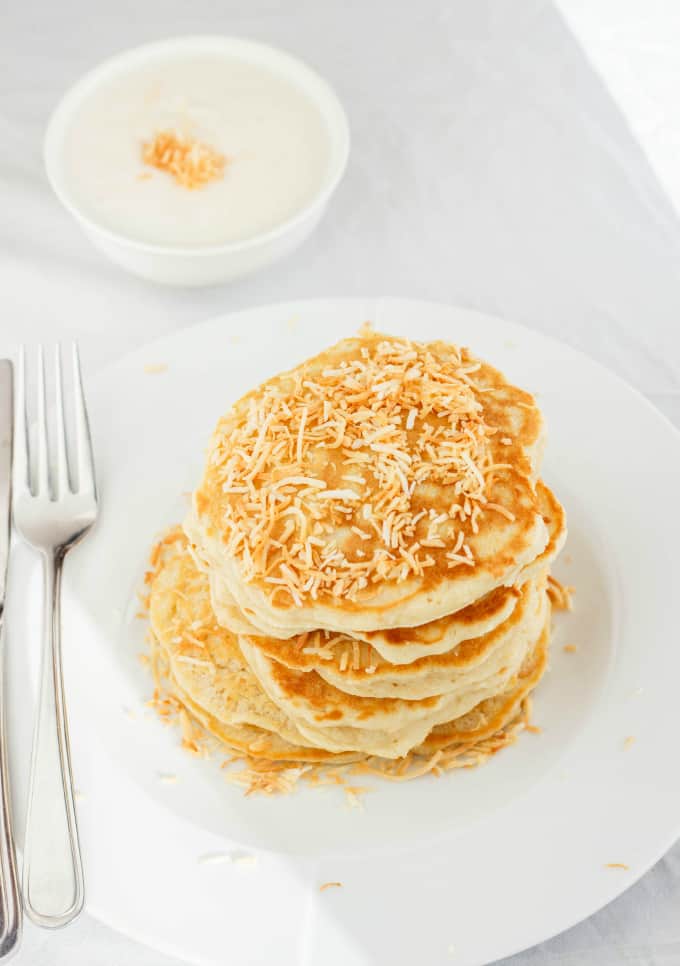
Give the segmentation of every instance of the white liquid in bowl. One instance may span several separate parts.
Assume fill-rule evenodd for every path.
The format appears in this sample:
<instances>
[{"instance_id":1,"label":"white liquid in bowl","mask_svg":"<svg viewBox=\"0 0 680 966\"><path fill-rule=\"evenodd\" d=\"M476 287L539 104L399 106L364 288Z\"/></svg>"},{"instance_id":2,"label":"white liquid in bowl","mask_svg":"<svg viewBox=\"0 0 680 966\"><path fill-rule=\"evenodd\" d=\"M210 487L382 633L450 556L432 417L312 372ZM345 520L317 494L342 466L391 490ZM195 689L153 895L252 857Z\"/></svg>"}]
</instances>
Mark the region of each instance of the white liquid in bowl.
<instances>
[{"instance_id":1,"label":"white liquid in bowl","mask_svg":"<svg viewBox=\"0 0 680 966\"><path fill-rule=\"evenodd\" d=\"M331 136L322 112L311 97L284 75L245 60L209 52L199 54L177 55L132 67L90 90L72 116L64 135L61 163L63 183L74 204L91 220L112 231L138 241L174 247L216 245L245 240L275 228L310 204L328 180L332 153ZM143 163L142 148L157 132L170 129L195 138L228 157L224 177L192 191L178 184L170 175Z\"/></svg>"}]
</instances>

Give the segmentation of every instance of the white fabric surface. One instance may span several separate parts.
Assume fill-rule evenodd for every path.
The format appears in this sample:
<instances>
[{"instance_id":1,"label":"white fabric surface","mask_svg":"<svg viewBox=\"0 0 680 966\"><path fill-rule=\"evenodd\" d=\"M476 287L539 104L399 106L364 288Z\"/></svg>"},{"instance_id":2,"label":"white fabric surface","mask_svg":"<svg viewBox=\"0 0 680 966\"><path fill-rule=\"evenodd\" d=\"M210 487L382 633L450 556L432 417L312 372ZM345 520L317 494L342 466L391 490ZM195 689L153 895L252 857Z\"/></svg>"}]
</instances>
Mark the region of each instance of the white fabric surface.
<instances>
[{"instance_id":1,"label":"white fabric surface","mask_svg":"<svg viewBox=\"0 0 680 966\"><path fill-rule=\"evenodd\" d=\"M0 37L3 70L0 92L0 354L22 341L78 338L89 374L141 343L222 312L263 302L306 296L388 294L427 298L470 306L523 322L581 348L635 385L680 425L680 222L646 157L658 165L658 154L635 140L629 125L645 140L640 98L628 108L626 88L614 79L615 99L605 86L609 65L600 58L594 36L618 36L620 5L597 0L589 5L563 0L587 53L574 38L557 8L546 0L422 0L416 5L382 0L299 0L283 4L268 0L165 0L43 3L31 1L4 5ZM227 287L198 291L164 290L123 275L93 250L50 193L41 165L41 138L49 112L66 86L106 55L128 46L173 34L213 31L246 35L285 47L322 71L335 86L349 113L354 143L347 176L317 234L297 254L260 275ZM644 879L608 908L550 942L506 961L513 966L541 963L654 966L680 963L680 849L678 845ZM28 926L17 963L35 966L161 966L172 961L116 934L87 917L55 935ZM680 27L666 4L645 4L645 41L651 59L659 46L676 56ZM636 28L633 2L625 4L627 39ZM666 139L672 164L680 171L675 144ZM649 88L648 101L654 109L656 89Z\"/></svg>"},{"instance_id":2,"label":"white fabric surface","mask_svg":"<svg viewBox=\"0 0 680 966\"><path fill-rule=\"evenodd\" d=\"M680 116L678 110L678 93L680 89L680 58L677 53L680 36L680 4L672 0L618 0L562 0L561 7L573 31L593 65L605 80L609 91L626 117L634 134L638 137L661 183L676 207L680 209L680 167L677 162L680 145Z\"/></svg>"}]
</instances>

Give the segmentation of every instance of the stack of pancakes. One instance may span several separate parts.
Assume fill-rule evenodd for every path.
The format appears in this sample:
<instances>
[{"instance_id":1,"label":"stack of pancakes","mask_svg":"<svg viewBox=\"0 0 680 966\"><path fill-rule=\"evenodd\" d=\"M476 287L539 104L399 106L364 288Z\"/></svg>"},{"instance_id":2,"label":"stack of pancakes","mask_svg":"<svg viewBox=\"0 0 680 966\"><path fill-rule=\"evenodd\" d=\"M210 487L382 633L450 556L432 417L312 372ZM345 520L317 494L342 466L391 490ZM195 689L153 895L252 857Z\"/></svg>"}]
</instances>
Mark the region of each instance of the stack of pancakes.
<instances>
[{"instance_id":1,"label":"stack of pancakes","mask_svg":"<svg viewBox=\"0 0 680 966\"><path fill-rule=\"evenodd\" d=\"M210 446L205 472L184 527L171 531L155 549L149 580L150 621L155 641L165 660L172 694L208 731L245 756L277 762L340 762L370 757L391 760L475 744L505 728L545 670L550 632L549 568L567 536L564 510L539 476L545 426L533 396L509 384L501 373L456 346L440 342L422 344L365 331L249 392L220 420Z\"/></svg>"}]
</instances>

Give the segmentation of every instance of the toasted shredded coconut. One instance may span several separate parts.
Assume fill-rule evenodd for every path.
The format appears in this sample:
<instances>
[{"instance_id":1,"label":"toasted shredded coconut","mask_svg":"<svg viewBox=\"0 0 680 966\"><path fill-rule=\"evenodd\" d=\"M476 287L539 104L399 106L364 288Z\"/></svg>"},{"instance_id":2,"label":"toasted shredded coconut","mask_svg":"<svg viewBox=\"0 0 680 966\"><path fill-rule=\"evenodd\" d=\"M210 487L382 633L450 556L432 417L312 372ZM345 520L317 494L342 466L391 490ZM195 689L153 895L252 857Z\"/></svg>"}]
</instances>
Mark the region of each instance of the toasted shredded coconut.
<instances>
[{"instance_id":1,"label":"toasted shredded coconut","mask_svg":"<svg viewBox=\"0 0 680 966\"><path fill-rule=\"evenodd\" d=\"M226 552L240 560L246 581L262 580L272 597L285 591L296 606L324 594L355 600L373 583L419 577L438 562L431 551L442 551L449 567L476 565L467 534L479 532L479 519L488 511L514 522L513 512L490 498L499 472L510 465L493 461L491 440L496 430L486 425L472 375L480 366L465 351L451 345L447 358L436 357L427 346L400 339L383 339L362 347L360 355L318 372L301 367L290 375L283 391L278 383L268 384L241 409L231 411L213 437L209 463L225 496L223 523ZM418 504L427 486L446 487L452 503L434 522ZM319 478L325 470L313 458L321 446L327 453L336 450L346 472L337 476L343 487ZM369 554L327 538L344 526L363 541L373 537L382 543Z\"/></svg>"},{"instance_id":2,"label":"toasted shredded coconut","mask_svg":"<svg viewBox=\"0 0 680 966\"><path fill-rule=\"evenodd\" d=\"M567 653L576 653L577 649L577 646L573 644L566 644L568 645L564 645L563 650Z\"/></svg>"},{"instance_id":3,"label":"toasted shredded coconut","mask_svg":"<svg viewBox=\"0 0 680 966\"><path fill-rule=\"evenodd\" d=\"M209 661L196 658L186 655L179 655L177 658L177 662L206 667L214 671L214 665Z\"/></svg>"},{"instance_id":4,"label":"toasted shredded coconut","mask_svg":"<svg viewBox=\"0 0 680 966\"><path fill-rule=\"evenodd\" d=\"M363 804L362 795L371 789L364 786L353 786L345 784L343 787L347 804L351 808L357 808L363 810Z\"/></svg>"},{"instance_id":5,"label":"toasted shredded coconut","mask_svg":"<svg viewBox=\"0 0 680 966\"><path fill-rule=\"evenodd\" d=\"M616 869L628 871L630 867L626 863L615 862L613 863L608 863L604 866L610 869Z\"/></svg>"},{"instance_id":6,"label":"toasted shredded coconut","mask_svg":"<svg viewBox=\"0 0 680 966\"><path fill-rule=\"evenodd\" d=\"M339 881L330 881L324 883L319 886L319 891L322 892L330 888L335 887L342 887L343 883Z\"/></svg>"},{"instance_id":7,"label":"toasted shredded coconut","mask_svg":"<svg viewBox=\"0 0 680 966\"><path fill-rule=\"evenodd\" d=\"M623 746L625 750L629 749L634 744L636 740L635 736L630 735L632 736L628 736L624 739Z\"/></svg>"},{"instance_id":8,"label":"toasted shredded coconut","mask_svg":"<svg viewBox=\"0 0 680 966\"><path fill-rule=\"evenodd\" d=\"M572 598L575 591L575 587L564 585L552 575L548 575L548 580L547 593L553 607L557 610L564 610L571 611L573 608Z\"/></svg>"},{"instance_id":9,"label":"toasted shredded coconut","mask_svg":"<svg viewBox=\"0 0 680 966\"><path fill-rule=\"evenodd\" d=\"M211 147L189 136L170 130L157 132L152 140L142 145L142 159L144 163L171 175L178 184L190 190L200 188L212 181L222 178L227 159Z\"/></svg>"}]
</instances>

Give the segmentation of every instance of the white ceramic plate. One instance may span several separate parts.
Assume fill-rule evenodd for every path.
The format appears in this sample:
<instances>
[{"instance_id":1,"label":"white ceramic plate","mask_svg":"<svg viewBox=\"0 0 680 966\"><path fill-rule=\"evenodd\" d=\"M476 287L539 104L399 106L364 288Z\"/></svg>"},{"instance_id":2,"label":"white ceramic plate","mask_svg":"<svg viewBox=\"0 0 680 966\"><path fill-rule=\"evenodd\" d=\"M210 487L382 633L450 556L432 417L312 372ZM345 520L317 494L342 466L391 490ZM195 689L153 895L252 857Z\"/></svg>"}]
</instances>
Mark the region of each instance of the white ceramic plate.
<instances>
[{"instance_id":1,"label":"white ceramic plate","mask_svg":"<svg viewBox=\"0 0 680 966\"><path fill-rule=\"evenodd\" d=\"M667 421L622 381L569 348L513 324L462 310L419 302L383 299L318 301L265 307L217 319L154 344L89 380L89 399L101 491L101 518L96 530L70 557L65 586L65 660L90 913L127 934L190 961L341 966L382 963L483 964L550 937L592 913L631 885L672 844L680 828L680 771L675 765L680 718L677 690L680 666L675 617L670 606L680 584L676 550L680 542L680 438ZM195 761L179 748L177 731L162 726L146 704L151 681L135 655L142 649L143 625L134 616L136 590L154 534L183 515L187 492L199 479L205 446L216 419L243 390L351 333L368 318L380 329L421 339L443 338L467 345L538 395L550 428L544 476L568 508L570 536L556 573L577 588L574 614L557 617L550 671L538 689L534 712L542 734L527 734L483 768L400 785L378 784L365 797L363 810L349 808L338 789L302 790L282 799L248 798L225 781L218 762ZM15 581L37 595L35 577ZM343 887L318 891L326 881L341 881ZM167 370L150 375L144 367L163 365Z\"/></svg>"}]
</instances>

